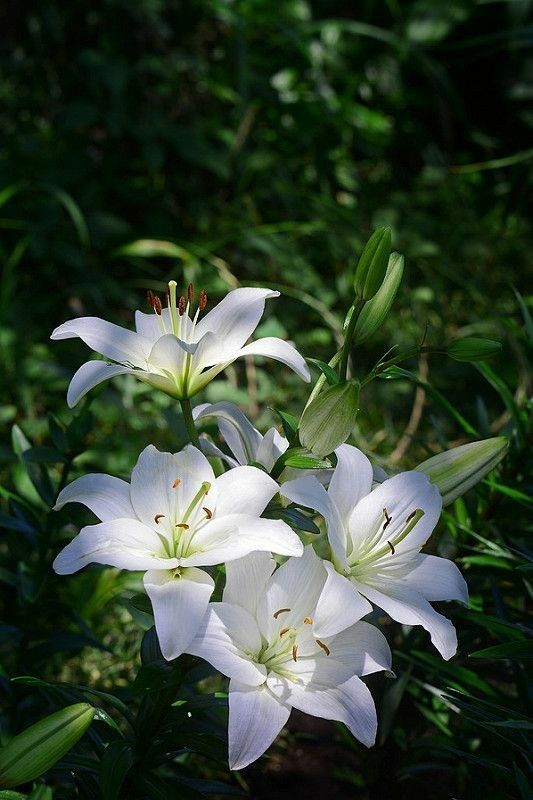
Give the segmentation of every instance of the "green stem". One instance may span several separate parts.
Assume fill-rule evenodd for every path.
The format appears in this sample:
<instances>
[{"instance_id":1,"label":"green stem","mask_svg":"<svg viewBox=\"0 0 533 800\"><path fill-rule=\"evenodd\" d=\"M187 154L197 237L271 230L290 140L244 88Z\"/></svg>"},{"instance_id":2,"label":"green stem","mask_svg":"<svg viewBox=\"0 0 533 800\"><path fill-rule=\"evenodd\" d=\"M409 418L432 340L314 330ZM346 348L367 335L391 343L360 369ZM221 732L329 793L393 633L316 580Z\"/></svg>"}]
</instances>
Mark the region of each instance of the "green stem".
<instances>
[{"instance_id":1,"label":"green stem","mask_svg":"<svg viewBox=\"0 0 533 800\"><path fill-rule=\"evenodd\" d=\"M446 349L445 349L429 345L430 346L414 347L407 350L395 357L381 362L365 377L361 383L361 388L371 382L379 374L389 367L400 363L423 353L446 354Z\"/></svg>"},{"instance_id":2,"label":"green stem","mask_svg":"<svg viewBox=\"0 0 533 800\"><path fill-rule=\"evenodd\" d=\"M341 361L339 371L340 380L346 380L347 377L348 363L352 341L354 334L356 325L365 301L359 298L357 298L354 304L354 309L349 322L345 335L344 343L342 351Z\"/></svg>"},{"instance_id":3,"label":"green stem","mask_svg":"<svg viewBox=\"0 0 533 800\"><path fill-rule=\"evenodd\" d=\"M192 414L191 404L189 398L180 399L181 408L185 425L190 442L195 446L200 449L200 442L198 434L196 430Z\"/></svg>"}]
</instances>

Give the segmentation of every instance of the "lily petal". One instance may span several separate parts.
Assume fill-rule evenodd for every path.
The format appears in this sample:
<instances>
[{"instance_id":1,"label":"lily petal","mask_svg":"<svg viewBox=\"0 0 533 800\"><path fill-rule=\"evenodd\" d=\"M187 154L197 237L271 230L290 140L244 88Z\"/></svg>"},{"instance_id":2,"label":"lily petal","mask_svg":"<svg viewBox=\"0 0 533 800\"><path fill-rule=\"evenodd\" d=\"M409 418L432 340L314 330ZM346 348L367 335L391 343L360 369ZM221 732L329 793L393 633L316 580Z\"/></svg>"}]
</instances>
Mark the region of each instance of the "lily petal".
<instances>
[{"instance_id":1,"label":"lily petal","mask_svg":"<svg viewBox=\"0 0 533 800\"><path fill-rule=\"evenodd\" d=\"M138 520L127 518L111 520L83 528L80 532L58 555L53 563L54 570L59 574L72 574L90 563L97 563L128 570L170 569L180 565L176 559L166 557L163 544L155 532Z\"/></svg>"},{"instance_id":2,"label":"lily petal","mask_svg":"<svg viewBox=\"0 0 533 800\"><path fill-rule=\"evenodd\" d=\"M217 418L220 432L239 464L244 465L256 460L256 453L261 443L262 437L239 408L233 404L226 401L213 404L204 404L195 407L192 412L195 421L209 417Z\"/></svg>"},{"instance_id":3,"label":"lily petal","mask_svg":"<svg viewBox=\"0 0 533 800\"><path fill-rule=\"evenodd\" d=\"M250 653L258 652L261 646L261 637L255 620L245 609L224 602L209 604L208 610L187 650L191 654L203 658L228 677L237 679L251 686L258 686L264 682L267 674L264 665L256 663Z\"/></svg>"},{"instance_id":4,"label":"lily petal","mask_svg":"<svg viewBox=\"0 0 533 800\"><path fill-rule=\"evenodd\" d=\"M201 339L209 332L215 334L217 342L213 342L212 353L204 352L203 366L209 366L235 357L237 353L251 335L257 326L263 314L266 298L279 297L279 292L268 289L260 289L245 287L236 289L230 292L210 311L197 322L195 333L197 340Z\"/></svg>"},{"instance_id":5,"label":"lily petal","mask_svg":"<svg viewBox=\"0 0 533 800\"><path fill-rule=\"evenodd\" d=\"M336 449L337 463L328 488L328 494L336 506L344 523L347 524L351 513L359 501L370 493L372 486L373 472L371 463L365 455L358 449L350 445L344 444Z\"/></svg>"},{"instance_id":6,"label":"lily petal","mask_svg":"<svg viewBox=\"0 0 533 800\"><path fill-rule=\"evenodd\" d=\"M391 670L391 651L385 636L375 626L365 622L358 622L350 627L331 637L323 637L323 640L328 647L333 658L347 667L357 675L366 675L383 670Z\"/></svg>"},{"instance_id":7,"label":"lily petal","mask_svg":"<svg viewBox=\"0 0 533 800\"><path fill-rule=\"evenodd\" d=\"M232 770L242 769L260 757L269 747L278 735L290 716L290 706L275 697L265 685L258 688L252 688L233 679L229 687L229 721L228 728L229 750L229 765Z\"/></svg>"},{"instance_id":8,"label":"lily petal","mask_svg":"<svg viewBox=\"0 0 533 800\"><path fill-rule=\"evenodd\" d=\"M419 593L407 587L388 581L381 580L378 588L365 584L357 584L358 589L375 604L381 608L393 619L403 624L412 625L420 625L430 633L431 641L445 660L449 660L457 651L457 636L453 624L446 618L434 610L426 599Z\"/></svg>"},{"instance_id":9,"label":"lily petal","mask_svg":"<svg viewBox=\"0 0 533 800\"><path fill-rule=\"evenodd\" d=\"M66 322L56 328L51 335L51 340L61 340L79 337L94 351L117 362L130 362L133 366L146 367L146 358L150 349L148 341L138 334L114 324L96 317L81 317Z\"/></svg>"},{"instance_id":10,"label":"lily petal","mask_svg":"<svg viewBox=\"0 0 533 800\"><path fill-rule=\"evenodd\" d=\"M270 471L279 457L289 448L289 441L280 435L276 428L270 428L263 437L259 447L258 447L255 460L264 466L267 471Z\"/></svg>"},{"instance_id":11,"label":"lily petal","mask_svg":"<svg viewBox=\"0 0 533 800\"><path fill-rule=\"evenodd\" d=\"M327 572L327 579L319 599L314 617L313 633L319 638L331 636L351 626L372 610L372 606L357 590L350 580L338 573L330 562L324 561L324 566Z\"/></svg>"},{"instance_id":12,"label":"lily petal","mask_svg":"<svg viewBox=\"0 0 533 800\"><path fill-rule=\"evenodd\" d=\"M244 557L226 563L226 581L223 593L223 602L239 606L245 609L255 617L258 601L263 594L267 582L276 567L276 562L268 552L254 552Z\"/></svg>"},{"instance_id":13,"label":"lily petal","mask_svg":"<svg viewBox=\"0 0 533 800\"><path fill-rule=\"evenodd\" d=\"M67 393L67 403L70 408L74 407L85 394L97 385L112 377L124 374L139 373L131 368L98 360L94 360L84 363L76 372L70 382Z\"/></svg>"},{"instance_id":14,"label":"lily petal","mask_svg":"<svg viewBox=\"0 0 533 800\"><path fill-rule=\"evenodd\" d=\"M230 514L243 514L260 516L273 496L278 492L279 486L269 475L256 467L250 466L239 466L219 476L216 480L218 496L216 511L216 516L221 517Z\"/></svg>"},{"instance_id":15,"label":"lily petal","mask_svg":"<svg viewBox=\"0 0 533 800\"><path fill-rule=\"evenodd\" d=\"M414 569L407 574L403 580L409 587L419 593L429 601L457 600L463 603L468 603L468 588L465 580L456 565L450 560L431 555L421 554L416 559Z\"/></svg>"},{"instance_id":16,"label":"lily petal","mask_svg":"<svg viewBox=\"0 0 533 800\"><path fill-rule=\"evenodd\" d=\"M103 522L119 518L135 518L135 513L130 498L130 485L125 481L109 475L90 473L75 480L63 489L58 496L54 509L59 511L65 504L74 502L83 504L90 510Z\"/></svg>"},{"instance_id":17,"label":"lily petal","mask_svg":"<svg viewBox=\"0 0 533 800\"><path fill-rule=\"evenodd\" d=\"M215 586L213 579L205 571L195 568L181 569L179 576L175 577L174 572L159 570L150 570L145 574L143 582L153 607L155 624L161 651L166 660L172 660L184 652L195 636L205 615L211 595Z\"/></svg>"},{"instance_id":18,"label":"lily petal","mask_svg":"<svg viewBox=\"0 0 533 800\"><path fill-rule=\"evenodd\" d=\"M194 535L191 546L191 554L181 559L183 566L205 566L218 564L240 558L254 551L264 551L291 556L299 556L303 551L303 546L299 538L286 523L280 520L273 520L253 517L241 514L233 514L217 519L213 519Z\"/></svg>"},{"instance_id":19,"label":"lily petal","mask_svg":"<svg viewBox=\"0 0 533 800\"><path fill-rule=\"evenodd\" d=\"M240 466L240 463L235 459L225 453L205 436L204 434L199 435L200 446L203 454L209 457L219 458L226 462L230 469Z\"/></svg>"},{"instance_id":20,"label":"lily petal","mask_svg":"<svg viewBox=\"0 0 533 800\"><path fill-rule=\"evenodd\" d=\"M347 542L343 523L338 510L332 499L323 486L314 476L305 476L283 484L280 490L281 494L289 500L305 507L313 509L323 516L326 522L328 538L336 561L343 567L346 565L346 550Z\"/></svg>"},{"instance_id":21,"label":"lily petal","mask_svg":"<svg viewBox=\"0 0 533 800\"><path fill-rule=\"evenodd\" d=\"M298 352L293 345L283 340L276 337L263 337L241 348L235 357L243 357L247 355L255 355L273 359L283 363L291 369L306 382L310 382L310 372L305 360Z\"/></svg>"}]
</instances>

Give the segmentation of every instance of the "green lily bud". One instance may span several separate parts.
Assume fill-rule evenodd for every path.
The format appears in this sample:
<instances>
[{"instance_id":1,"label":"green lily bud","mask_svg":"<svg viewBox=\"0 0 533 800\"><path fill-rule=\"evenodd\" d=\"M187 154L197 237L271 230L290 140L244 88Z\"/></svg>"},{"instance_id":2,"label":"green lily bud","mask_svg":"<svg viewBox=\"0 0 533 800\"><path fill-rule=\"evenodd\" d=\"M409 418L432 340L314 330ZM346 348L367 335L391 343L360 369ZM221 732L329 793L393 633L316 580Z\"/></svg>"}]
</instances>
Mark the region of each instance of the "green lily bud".
<instances>
[{"instance_id":1,"label":"green lily bud","mask_svg":"<svg viewBox=\"0 0 533 800\"><path fill-rule=\"evenodd\" d=\"M388 315L402 279L404 268L404 257L396 252L390 255L385 276L380 288L371 300L364 305L356 322L353 343L360 344L368 339L381 326Z\"/></svg>"},{"instance_id":2,"label":"green lily bud","mask_svg":"<svg viewBox=\"0 0 533 800\"><path fill-rule=\"evenodd\" d=\"M477 483L502 460L508 447L508 440L504 437L497 437L464 445L445 451L430 458L419 465L414 469L425 473L432 483L436 485L443 498L443 505L448 505Z\"/></svg>"},{"instance_id":3,"label":"green lily bud","mask_svg":"<svg viewBox=\"0 0 533 800\"><path fill-rule=\"evenodd\" d=\"M501 351L501 343L496 341L472 337L462 339L454 340L447 346L447 354L456 361L464 362L468 362L484 360L492 357Z\"/></svg>"},{"instance_id":4,"label":"green lily bud","mask_svg":"<svg viewBox=\"0 0 533 800\"><path fill-rule=\"evenodd\" d=\"M391 249L391 228L379 227L373 233L366 244L360 257L355 271L354 284L355 293L360 300L368 301L372 299L382 285L386 272Z\"/></svg>"},{"instance_id":5,"label":"green lily bud","mask_svg":"<svg viewBox=\"0 0 533 800\"><path fill-rule=\"evenodd\" d=\"M344 443L352 431L359 406L359 383L354 380L330 386L319 394L305 409L302 415L299 426L299 436L301 444L310 451L319 456L325 456L332 452L335 448Z\"/></svg>"},{"instance_id":6,"label":"green lily bud","mask_svg":"<svg viewBox=\"0 0 533 800\"><path fill-rule=\"evenodd\" d=\"M31 781L44 773L72 748L85 732L91 723L95 714L95 708L85 702L69 706L42 719L13 738L0 752L0 787L12 787Z\"/></svg>"}]
</instances>

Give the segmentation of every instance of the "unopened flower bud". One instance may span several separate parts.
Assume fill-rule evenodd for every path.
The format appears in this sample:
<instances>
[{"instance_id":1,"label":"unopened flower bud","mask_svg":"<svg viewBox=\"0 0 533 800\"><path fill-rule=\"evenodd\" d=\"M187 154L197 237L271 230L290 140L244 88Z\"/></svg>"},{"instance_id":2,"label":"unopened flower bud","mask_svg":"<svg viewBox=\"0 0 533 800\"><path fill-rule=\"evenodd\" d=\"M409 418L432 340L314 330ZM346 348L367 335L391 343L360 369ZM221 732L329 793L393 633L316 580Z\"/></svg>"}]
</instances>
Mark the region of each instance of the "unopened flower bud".
<instances>
[{"instance_id":1,"label":"unopened flower bud","mask_svg":"<svg viewBox=\"0 0 533 800\"><path fill-rule=\"evenodd\" d=\"M353 341L354 344L360 344L368 339L374 332L380 328L388 315L402 279L404 268L404 257L397 253L391 253L385 277L379 289L372 299L363 306L356 323Z\"/></svg>"},{"instance_id":2,"label":"unopened flower bud","mask_svg":"<svg viewBox=\"0 0 533 800\"><path fill-rule=\"evenodd\" d=\"M391 248L391 229L387 227L379 227L373 233L366 244L360 257L355 271L354 282L354 287L357 297L365 301L371 300L381 287L387 270Z\"/></svg>"},{"instance_id":3,"label":"unopened flower bud","mask_svg":"<svg viewBox=\"0 0 533 800\"><path fill-rule=\"evenodd\" d=\"M497 437L464 445L445 451L430 458L419 465L414 469L425 473L432 483L436 485L443 498L443 504L448 505L476 484L492 469L502 460L508 447L508 440L504 437Z\"/></svg>"},{"instance_id":4,"label":"unopened flower bud","mask_svg":"<svg viewBox=\"0 0 533 800\"><path fill-rule=\"evenodd\" d=\"M493 340L471 337L454 340L448 345L447 354L456 361L467 362L479 361L491 358L501 351L501 343Z\"/></svg>"},{"instance_id":5,"label":"unopened flower bud","mask_svg":"<svg viewBox=\"0 0 533 800\"><path fill-rule=\"evenodd\" d=\"M323 391L307 406L302 415L299 426L299 436L301 444L310 451L320 456L324 456L332 452L337 447L346 441L354 426L359 406L359 384L354 380L328 387Z\"/></svg>"},{"instance_id":6,"label":"unopened flower bud","mask_svg":"<svg viewBox=\"0 0 533 800\"><path fill-rule=\"evenodd\" d=\"M13 738L0 752L0 787L11 787L26 783L38 777L49 769L73 747L86 731L95 716L95 708L85 702L69 706L42 719Z\"/></svg>"}]
</instances>

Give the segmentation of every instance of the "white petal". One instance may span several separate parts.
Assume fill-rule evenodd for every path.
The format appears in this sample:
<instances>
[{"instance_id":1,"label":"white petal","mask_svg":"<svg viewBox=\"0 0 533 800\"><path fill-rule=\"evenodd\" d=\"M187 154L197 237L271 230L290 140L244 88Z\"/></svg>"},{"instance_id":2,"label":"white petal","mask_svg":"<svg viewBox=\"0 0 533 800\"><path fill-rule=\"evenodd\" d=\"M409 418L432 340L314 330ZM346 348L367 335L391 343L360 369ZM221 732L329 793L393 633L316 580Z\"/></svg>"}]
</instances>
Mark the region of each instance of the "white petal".
<instances>
[{"instance_id":1,"label":"white petal","mask_svg":"<svg viewBox=\"0 0 533 800\"><path fill-rule=\"evenodd\" d=\"M313 476L305 476L283 484L280 490L281 494L289 500L305 507L314 509L324 517L327 528L328 539L337 562L343 567L346 563L346 536L342 520L338 510L332 499L318 480Z\"/></svg>"},{"instance_id":2,"label":"white petal","mask_svg":"<svg viewBox=\"0 0 533 800\"><path fill-rule=\"evenodd\" d=\"M164 515L157 525L163 531L172 532L203 483L209 483L211 487L206 497L198 506L197 514L204 516L201 506L215 508L217 492L214 473L206 457L195 447L188 445L180 452L175 454L159 452L152 444L142 451L131 475L131 501L138 517L148 525L153 526L156 515ZM187 522L192 525L195 517L191 517ZM180 484L175 485L178 479Z\"/></svg>"},{"instance_id":3,"label":"white petal","mask_svg":"<svg viewBox=\"0 0 533 800\"><path fill-rule=\"evenodd\" d=\"M407 574L402 581L410 588L418 592L429 601L457 600L468 604L468 587L457 566L451 560L421 553L416 560L414 569Z\"/></svg>"},{"instance_id":4,"label":"white petal","mask_svg":"<svg viewBox=\"0 0 533 800\"><path fill-rule=\"evenodd\" d=\"M372 610L372 606L357 590L350 580L338 573L330 562L324 561L324 566L327 572L327 579L319 599L314 617L313 633L319 638L331 636L352 625Z\"/></svg>"},{"instance_id":5,"label":"white petal","mask_svg":"<svg viewBox=\"0 0 533 800\"><path fill-rule=\"evenodd\" d=\"M314 552L311 544L305 548L302 557L288 559L272 576L258 602L257 617L263 636L268 640L278 632L281 625L288 627L300 627L306 615L313 617L316 605L326 579L326 572L322 562ZM281 609L288 609L277 619L274 615Z\"/></svg>"},{"instance_id":6,"label":"white petal","mask_svg":"<svg viewBox=\"0 0 533 800\"><path fill-rule=\"evenodd\" d=\"M267 357L283 363L291 369L306 382L310 382L310 372L305 360L292 345L285 341L276 337L264 337L245 346L239 351L236 357L242 357L246 355L253 355Z\"/></svg>"},{"instance_id":7,"label":"white petal","mask_svg":"<svg viewBox=\"0 0 533 800\"><path fill-rule=\"evenodd\" d=\"M204 404L193 409L193 419L198 420L212 416L217 418L220 431L225 441L240 464L244 465L256 460L256 453L261 443L262 437L238 407L228 402L220 402L213 404Z\"/></svg>"},{"instance_id":8,"label":"white petal","mask_svg":"<svg viewBox=\"0 0 533 800\"><path fill-rule=\"evenodd\" d=\"M204 617L215 585L213 579L204 571L196 568L180 569L180 577L175 577L173 572L158 570L149 570L144 577L144 586L153 606L155 625L162 654L168 660L172 660L185 651L197 633Z\"/></svg>"},{"instance_id":9,"label":"white petal","mask_svg":"<svg viewBox=\"0 0 533 800\"><path fill-rule=\"evenodd\" d=\"M394 546L398 554L420 547L430 536L439 518L442 505L442 500L437 488L430 483L426 476L415 471L401 473L385 481L359 502L350 517L349 530L355 553L361 548L364 556L365 544L383 522L384 508L392 519L374 546L376 548L385 544L386 540L393 541L396 535L402 531L410 514L419 508L425 513L402 542Z\"/></svg>"},{"instance_id":10,"label":"white petal","mask_svg":"<svg viewBox=\"0 0 533 800\"><path fill-rule=\"evenodd\" d=\"M256 454L255 460L269 471L271 470L277 460L289 447L289 442L283 437L279 433L276 428L270 428L263 437Z\"/></svg>"},{"instance_id":11,"label":"white petal","mask_svg":"<svg viewBox=\"0 0 533 800\"><path fill-rule=\"evenodd\" d=\"M93 350L107 357L119 362L130 362L133 366L146 367L146 357L149 351L149 342L140 335L129 330L95 317L82 317L65 322L54 330L51 336L51 340L61 340L79 337Z\"/></svg>"},{"instance_id":12,"label":"white petal","mask_svg":"<svg viewBox=\"0 0 533 800\"><path fill-rule=\"evenodd\" d=\"M189 344L170 333L160 336L151 349L148 360L153 367L174 376L182 376L184 369L187 354L194 354L198 347L197 343Z\"/></svg>"},{"instance_id":13,"label":"white petal","mask_svg":"<svg viewBox=\"0 0 533 800\"><path fill-rule=\"evenodd\" d=\"M162 319L164 331L172 332L172 325L170 317L169 307L162 309L161 318L159 319L157 314L153 312L147 314L137 310L135 313L135 325L137 333L142 336L153 345L162 335L164 335L160 321ZM183 323L185 318L181 317L181 327L184 327ZM183 336L183 329L179 331Z\"/></svg>"},{"instance_id":14,"label":"white petal","mask_svg":"<svg viewBox=\"0 0 533 800\"><path fill-rule=\"evenodd\" d=\"M331 637L325 637L321 640L327 645L330 651L330 656L347 667L356 675L365 675L384 670L391 670L391 653L390 648L384 635L375 626L365 622L358 622L350 627Z\"/></svg>"},{"instance_id":15,"label":"white petal","mask_svg":"<svg viewBox=\"0 0 533 800\"><path fill-rule=\"evenodd\" d=\"M377 718L375 705L370 692L364 683L358 677L354 676L342 682L335 681L335 673L322 661L319 668L315 673L311 682L303 687L292 683L289 701L292 706L304 712L321 718L343 722L357 739L369 748L374 744L377 728Z\"/></svg>"},{"instance_id":16,"label":"white petal","mask_svg":"<svg viewBox=\"0 0 533 800\"><path fill-rule=\"evenodd\" d=\"M254 617L256 613L258 600L263 594L267 582L276 567L276 562L268 552L254 552L244 557L226 563L226 582L223 594L223 602L239 606L247 610Z\"/></svg>"},{"instance_id":17,"label":"white petal","mask_svg":"<svg viewBox=\"0 0 533 800\"><path fill-rule=\"evenodd\" d=\"M245 609L226 603L211 603L206 614L199 627L195 637L188 647L186 651L207 661L223 674L231 678L235 678L252 686L258 686L266 680L266 667L255 662L253 654L258 652L261 646L261 637L255 620Z\"/></svg>"},{"instance_id":18,"label":"white petal","mask_svg":"<svg viewBox=\"0 0 533 800\"><path fill-rule=\"evenodd\" d=\"M381 580L379 584L379 588L365 584L357 584L359 589L375 604L384 610L393 619L403 624L412 625L420 625L430 633L431 641L445 660L449 660L455 653L457 649L457 638L454 626L448 619L436 612L422 595L411 589L393 582Z\"/></svg>"},{"instance_id":19,"label":"white petal","mask_svg":"<svg viewBox=\"0 0 533 800\"><path fill-rule=\"evenodd\" d=\"M268 503L279 490L278 484L265 472L253 466L240 466L223 474L216 479L217 494L216 518L231 514L244 514L252 516L262 514Z\"/></svg>"},{"instance_id":20,"label":"white petal","mask_svg":"<svg viewBox=\"0 0 533 800\"><path fill-rule=\"evenodd\" d=\"M199 436L201 451L208 457L213 457L222 459L231 469L240 466L239 462L225 453L208 439L203 433Z\"/></svg>"},{"instance_id":21,"label":"white petal","mask_svg":"<svg viewBox=\"0 0 533 800\"><path fill-rule=\"evenodd\" d=\"M229 751L229 765L232 770L242 769L260 757L272 743L288 720L290 713L290 706L275 698L266 685L254 689L232 679L229 689L229 722L228 729Z\"/></svg>"},{"instance_id":22,"label":"white petal","mask_svg":"<svg viewBox=\"0 0 533 800\"><path fill-rule=\"evenodd\" d=\"M130 374L136 371L128 367L121 366L98 360L95 360L84 363L76 372L70 382L67 393L67 403L70 408L74 407L85 394L100 383L110 378L123 374Z\"/></svg>"},{"instance_id":23,"label":"white petal","mask_svg":"<svg viewBox=\"0 0 533 800\"><path fill-rule=\"evenodd\" d=\"M232 514L209 522L193 537L189 555L181 559L183 566L204 566L213 565L240 558L254 551L264 551L291 556L299 556L303 551L303 546L299 538L286 523L280 520L274 520L251 517L241 514Z\"/></svg>"},{"instance_id":24,"label":"white petal","mask_svg":"<svg viewBox=\"0 0 533 800\"><path fill-rule=\"evenodd\" d=\"M221 353L213 354L213 358L205 361L203 366L210 366L231 357L235 358L238 351L251 335L257 326L262 316L266 299L279 296L279 292L268 289L258 289L246 287L233 290L198 322L196 328L195 335L198 341L208 332L214 333L219 341L222 348Z\"/></svg>"},{"instance_id":25,"label":"white petal","mask_svg":"<svg viewBox=\"0 0 533 800\"><path fill-rule=\"evenodd\" d=\"M131 519L115 519L84 528L58 555L52 565L57 574L72 574L90 563L97 563L128 570L169 569L178 566L178 560L166 558L162 542L154 531L137 520Z\"/></svg>"},{"instance_id":26,"label":"white petal","mask_svg":"<svg viewBox=\"0 0 533 800\"><path fill-rule=\"evenodd\" d=\"M74 502L83 504L93 512L101 521L105 521L120 518L136 518L130 498L130 485L125 481L115 477L103 474L87 474L75 480L63 489L58 496L54 509L59 511L65 504Z\"/></svg>"},{"instance_id":27,"label":"white petal","mask_svg":"<svg viewBox=\"0 0 533 800\"><path fill-rule=\"evenodd\" d=\"M344 444L336 449L337 463L329 484L328 493L336 506L345 526L348 522L349 517L359 500L371 492L373 472L371 464L367 457L358 449L350 445Z\"/></svg>"}]
</instances>

